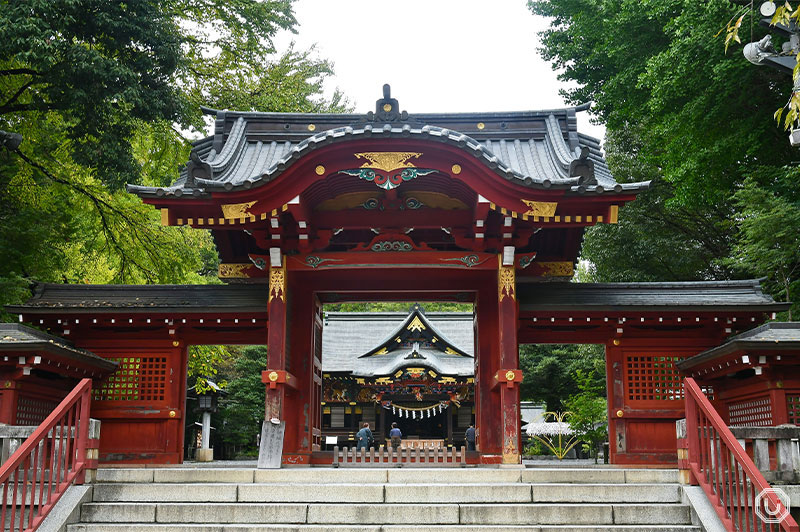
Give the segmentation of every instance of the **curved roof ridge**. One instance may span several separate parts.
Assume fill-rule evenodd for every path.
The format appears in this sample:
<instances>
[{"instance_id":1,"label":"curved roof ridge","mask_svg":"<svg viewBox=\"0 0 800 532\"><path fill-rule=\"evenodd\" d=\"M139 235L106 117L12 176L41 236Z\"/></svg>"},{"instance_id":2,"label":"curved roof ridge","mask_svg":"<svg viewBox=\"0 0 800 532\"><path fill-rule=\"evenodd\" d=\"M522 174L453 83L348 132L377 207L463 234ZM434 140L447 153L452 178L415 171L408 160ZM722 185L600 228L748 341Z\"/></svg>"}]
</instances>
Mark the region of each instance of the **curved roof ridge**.
<instances>
[{"instance_id":1,"label":"curved roof ridge","mask_svg":"<svg viewBox=\"0 0 800 532\"><path fill-rule=\"evenodd\" d=\"M571 153L565 141L557 120L554 115L551 114L547 116L546 122L548 133L547 138L562 166L568 169L570 162L576 158Z\"/></svg>"},{"instance_id":2,"label":"curved roof ridge","mask_svg":"<svg viewBox=\"0 0 800 532\"><path fill-rule=\"evenodd\" d=\"M144 196L195 196L207 194L209 190L241 190L265 184L275 179L296 160L322 145L363 137L405 138L412 137L429 138L450 144L475 156L486 167L501 177L526 187L543 189L548 188L566 189L574 193L617 193L646 190L650 182L618 184L614 181L597 144L587 137L597 176L601 178L597 185L579 186L578 179L569 177L569 163L577 157L570 151L554 116L547 116L544 139L524 138L525 142L508 142L512 137L498 133L497 138L476 138L466 133L428 124L413 127L406 123L400 128L388 123L379 128L367 123L361 128L341 126L316 133L297 142L286 139L270 141L269 153L263 156L261 166L251 162L251 158L260 158L259 151L253 147L259 139L247 140L246 123L241 123L227 140L221 154L214 158L214 168L220 169L225 166L213 179L195 178L195 189L179 181L171 187L148 187L128 185L128 191ZM513 162L531 158L535 167L522 174L522 165ZM501 145L509 152L503 157Z\"/></svg>"}]
</instances>

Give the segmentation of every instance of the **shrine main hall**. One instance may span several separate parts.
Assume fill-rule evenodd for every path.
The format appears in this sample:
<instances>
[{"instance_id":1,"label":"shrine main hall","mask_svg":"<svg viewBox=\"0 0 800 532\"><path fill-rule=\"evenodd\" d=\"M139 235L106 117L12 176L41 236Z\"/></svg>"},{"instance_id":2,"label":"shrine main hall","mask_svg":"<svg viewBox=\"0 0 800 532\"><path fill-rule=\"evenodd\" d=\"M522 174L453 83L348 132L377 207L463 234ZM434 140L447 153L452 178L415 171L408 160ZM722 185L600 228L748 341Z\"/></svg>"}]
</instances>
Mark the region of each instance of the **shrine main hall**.
<instances>
[{"instance_id":1,"label":"shrine main hall","mask_svg":"<svg viewBox=\"0 0 800 532\"><path fill-rule=\"evenodd\" d=\"M607 374L610 462L617 464L677 464L675 420L684 417L683 374L677 364L761 323L789 306L763 294L758 280L663 283L572 283L585 228L619 221L620 209L648 189L649 183L619 183L611 175L596 140L577 131L576 115L587 107L522 112L413 114L402 110L387 85L374 110L364 114L264 113L206 110L215 115L212 135L195 143L179 179L169 187L128 186L129 191L160 211L162 225L210 230L220 257L219 285L90 285L40 284L26 303L7 308L26 323L48 332L27 333L39 348L4 360L1 366L0 423L38 422L82 376L93 377L92 416L101 420L100 461L122 463L180 463L183 459L188 346L212 344L267 344L269 358L261 376L265 387L265 419L285 422L282 461L287 464L331 464L331 453L323 450L323 376L321 359L325 303L368 301L457 302L473 304L474 344L468 350L478 448L468 458L471 463L520 463L520 344L604 344ZM375 365L406 337L399 332L368 354ZM419 363L412 358L391 368L400 375ZM438 339L435 335L411 339L429 349ZM799 390L770 390L772 400Z\"/></svg>"}]
</instances>

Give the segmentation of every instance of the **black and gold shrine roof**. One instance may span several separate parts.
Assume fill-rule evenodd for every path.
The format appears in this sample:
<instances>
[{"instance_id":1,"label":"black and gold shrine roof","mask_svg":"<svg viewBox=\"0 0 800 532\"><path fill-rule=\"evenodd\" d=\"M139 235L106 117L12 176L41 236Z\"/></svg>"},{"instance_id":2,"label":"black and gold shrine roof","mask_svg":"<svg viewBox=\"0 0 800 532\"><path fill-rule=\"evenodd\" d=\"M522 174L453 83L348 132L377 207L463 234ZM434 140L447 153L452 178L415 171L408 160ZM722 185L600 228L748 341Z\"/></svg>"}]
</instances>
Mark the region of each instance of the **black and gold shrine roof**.
<instances>
[{"instance_id":1,"label":"black and gold shrine roof","mask_svg":"<svg viewBox=\"0 0 800 532\"><path fill-rule=\"evenodd\" d=\"M474 346L473 313L425 312L416 304L408 313L356 313L330 312L326 314L323 331L322 368L325 373L345 373L360 377L378 377L391 375L400 369L408 366L425 367L445 376L472 376L474 372Z\"/></svg>"},{"instance_id":2,"label":"black and gold shrine roof","mask_svg":"<svg viewBox=\"0 0 800 532\"><path fill-rule=\"evenodd\" d=\"M364 114L346 113L272 113L205 110L216 117L213 135L195 142L188 165L174 184L167 187L128 186L128 190L144 198L170 197L187 199L205 197L217 192L244 190L260 186L277 178L296 161L315 149L328 144L368 138L391 139L410 138L429 139L460 148L506 180L534 189L558 189L570 194L610 195L635 193L647 189L650 183L617 183L609 170L596 139L578 132L576 113L588 109L588 105L550 110L474 113L430 113L410 114L405 111L399 112L399 105L384 86L384 98L376 101L376 111Z\"/></svg>"}]
</instances>

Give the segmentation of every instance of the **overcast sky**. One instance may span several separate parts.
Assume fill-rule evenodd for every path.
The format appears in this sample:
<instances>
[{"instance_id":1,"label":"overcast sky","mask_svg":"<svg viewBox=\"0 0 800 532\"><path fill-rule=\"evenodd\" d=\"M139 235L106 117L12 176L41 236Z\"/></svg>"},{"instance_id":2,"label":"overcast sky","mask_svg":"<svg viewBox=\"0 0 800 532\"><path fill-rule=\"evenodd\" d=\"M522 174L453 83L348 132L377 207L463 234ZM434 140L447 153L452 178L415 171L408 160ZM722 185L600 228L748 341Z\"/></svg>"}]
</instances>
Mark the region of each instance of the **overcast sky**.
<instances>
[{"instance_id":1,"label":"overcast sky","mask_svg":"<svg viewBox=\"0 0 800 532\"><path fill-rule=\"evenodd\" d=\"M525 0L296 0L295 11L299 24L298 35L282 34L276 41L279 50L284 50L293 39L301 49L316 44L317 54L332 61L336 72L333 82L353 103L357 112L374 110L374 102L382 96L382 84L389 83L401 109L410 113L427 112L520 111L563 107L565 103L559 93L563 83L557 80L556 73L537 53L539 31L547 26L547 20L535 16L527 9ZM589 123L588 113L578 113L580 131L599 137L603 136L604 128Z\"/></svg>"}]
</instances>

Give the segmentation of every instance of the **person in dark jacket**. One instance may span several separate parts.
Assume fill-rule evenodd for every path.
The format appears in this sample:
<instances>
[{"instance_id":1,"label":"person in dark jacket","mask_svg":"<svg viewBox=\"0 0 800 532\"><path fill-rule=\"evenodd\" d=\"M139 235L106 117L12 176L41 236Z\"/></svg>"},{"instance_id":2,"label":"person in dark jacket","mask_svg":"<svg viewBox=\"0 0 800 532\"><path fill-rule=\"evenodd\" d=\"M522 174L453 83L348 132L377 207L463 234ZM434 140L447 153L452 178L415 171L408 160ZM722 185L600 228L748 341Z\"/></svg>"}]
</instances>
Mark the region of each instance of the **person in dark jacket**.
<instances>
[{"instance_id":1,"label":"person in dark jacket","mask_svg":"<svg viewBox=\"0 0 800 532\"><path fill-rule=\"evenodd\" d=\"M356 435L357 445L357 449L366 449L371 447L373 442L373 436L368 423L365 422L362 429L358 431Z\"/></svg>"},{"instance_id":2,"label":"person in dark jacket","mask_svg":"<svg viewBox=\"0 0 800 532\"><path fill-rule=\"evenodd\" d=\"M402 440L402 433L398 427L397 423L393 422L391 426L392 427L389 433L389 436L391 440L391 446L394 450L398 450L400 448Z\"/></svg>"},{"instance_id":3,"label":"person in dark jacket","mask_svg":"<svg viewBox=\"0 0 800 532\"><path fill-rule=\"evenodd\" d=\"M476 432L474 427L475 426L471 424L465 432L465 437L468 451L476 451Z\"/></svg>"}]
</instances>

